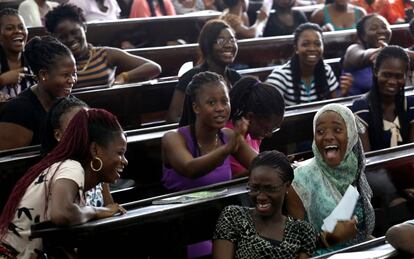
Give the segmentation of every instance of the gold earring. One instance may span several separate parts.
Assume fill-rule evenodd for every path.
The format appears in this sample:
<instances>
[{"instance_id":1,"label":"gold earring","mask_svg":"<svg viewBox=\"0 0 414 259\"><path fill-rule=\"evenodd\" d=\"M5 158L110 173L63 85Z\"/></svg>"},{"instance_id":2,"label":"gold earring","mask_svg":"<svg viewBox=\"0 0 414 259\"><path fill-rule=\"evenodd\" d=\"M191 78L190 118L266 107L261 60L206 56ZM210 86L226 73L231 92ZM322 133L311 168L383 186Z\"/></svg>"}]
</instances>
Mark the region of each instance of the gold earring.
<instances>
[{"instance_id":1,"label":"gold earring","mask_svg":"<svg viewBox=\"0 0 414 259\"><path fill-rule=\"evenodd\" d=\"M90 165L91 169L95 172L99 172L102 168L103 166L103 163L101 159L97 156L96 156L90 161ZM93 160L97 160L100 163L99 168L94 168L93 162L95 161Z\"/></svg>"}]
</instances>

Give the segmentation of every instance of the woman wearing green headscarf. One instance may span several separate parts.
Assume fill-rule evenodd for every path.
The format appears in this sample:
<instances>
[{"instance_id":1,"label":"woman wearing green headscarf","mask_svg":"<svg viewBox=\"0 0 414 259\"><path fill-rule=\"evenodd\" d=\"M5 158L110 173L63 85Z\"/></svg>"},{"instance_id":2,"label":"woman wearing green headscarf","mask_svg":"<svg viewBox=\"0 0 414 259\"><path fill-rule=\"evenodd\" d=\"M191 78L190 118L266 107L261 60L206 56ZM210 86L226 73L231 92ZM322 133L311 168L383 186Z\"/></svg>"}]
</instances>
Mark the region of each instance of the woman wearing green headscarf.
<instances>
[{"instance_id":1,"label":"woman wearing green headscarf","mask_svg":"<svg viewBox=\"0 0 414 259\"><path fill-rule=\"evenodd\" d=\"M351 110L344 106L337 104L328 104L315 114L313 123L314 139L312 147L314 158L308 160L295 169L295 177L287 197L288 212L294 217L308 220L314 227L320 231L321 249L315 253L321 254L366 241L374 229L374 212L370 201L372 193L365 176L365 159L354 116ZM345 221L338 221L332 234L322 231L323 220L330 215L341 199L349 185L353 185L358 191L360 195L353 212L354 217Z\"/></svg>"}]
</instances>

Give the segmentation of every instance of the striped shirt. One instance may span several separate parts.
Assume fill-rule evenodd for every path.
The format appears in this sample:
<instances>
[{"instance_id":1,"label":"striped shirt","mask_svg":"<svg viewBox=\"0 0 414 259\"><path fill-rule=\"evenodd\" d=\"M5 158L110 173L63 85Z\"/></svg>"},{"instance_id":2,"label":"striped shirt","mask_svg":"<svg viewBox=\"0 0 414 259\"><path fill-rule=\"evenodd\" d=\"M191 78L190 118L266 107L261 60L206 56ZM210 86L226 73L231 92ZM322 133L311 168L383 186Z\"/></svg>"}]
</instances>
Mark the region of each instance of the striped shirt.
<instances>
[{"instance_id":1,"label":"striped shirt","mask_svg":"<svg viewBox=\"0 0 414 259\"><path fill-rule=\"evenodd\" d=\"M92 47L91 55L90 55L84 59L77 60L77 70L78 80L75 86L77 88L89 86L104 85L112 85L115 80L115 68L111 67L108 63L107 52L105 48L97 47Z\"/></svg>"},{"instance_id":2,"label":"striped shirt","mask_svg":"<svg viewBox=\"0 0 414 259\"><path fill-rule=\"evenodd\" d=\"M280 92L283 96L285 100L285 104L288 106L292 105L299 104L296 100L294 90L292 76L291 66L291 62L289 60L286 64L276 67L269 76L266 81L266 83L269 83L275 86ZM310 86L306 86L303 82L299 85L300 89L300 103L305 103L320 100L317 95L315 85L313 80ZM334 74L332 69L329 64L324 63L326 72L327 82L329 86L329 92L333 92L338 88L339 84Z\"/></svg>"}]
</instances>

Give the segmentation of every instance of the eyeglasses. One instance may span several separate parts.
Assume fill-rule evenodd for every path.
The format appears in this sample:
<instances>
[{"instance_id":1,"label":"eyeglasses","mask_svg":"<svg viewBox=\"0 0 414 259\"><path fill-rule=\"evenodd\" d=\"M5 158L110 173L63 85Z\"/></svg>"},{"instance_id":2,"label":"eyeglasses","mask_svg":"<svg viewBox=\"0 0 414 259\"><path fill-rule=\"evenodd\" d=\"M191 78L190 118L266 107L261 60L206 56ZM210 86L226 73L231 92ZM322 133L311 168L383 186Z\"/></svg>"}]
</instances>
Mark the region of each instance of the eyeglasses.
<instances>
[{"instance_id":1,"label":"eyeglasses","mask_svg":"<svg viewBox=\"0 0 414 259\"><path fill-rule=\"evenodd\" d=\"M262 129L263 129L264 135L271 135L275 133L280 130L280 127L278 126L269 129L267 126L268 126L263 120L259 119L258 118L257 122Z\"/></svg>"},{"instance_id":2,"label":"eyeglasses","mask_svg":"<svg viewBox=\"0 0 414 259\"><path fill-rule=\"evenodd\" d=\"M223 47L228 44L230 44L234 45L236 43L236 39L232 37L233 38L217 38L215 42L221 47Z\"/></svg>"},{"instance_id":3,"label":"eyeglasses","mask_svg":"<svg viewBox=\"0 0 414 259\"><path fill-rule=\"evenodd\" d=\"M267 194L273 194L280 191L283 188L284 184L284 183L281 184L276 186L274 185L257 185L248 183L247 188L251 194L259 194L259 192Z\"/></svg>"}]
</instances>

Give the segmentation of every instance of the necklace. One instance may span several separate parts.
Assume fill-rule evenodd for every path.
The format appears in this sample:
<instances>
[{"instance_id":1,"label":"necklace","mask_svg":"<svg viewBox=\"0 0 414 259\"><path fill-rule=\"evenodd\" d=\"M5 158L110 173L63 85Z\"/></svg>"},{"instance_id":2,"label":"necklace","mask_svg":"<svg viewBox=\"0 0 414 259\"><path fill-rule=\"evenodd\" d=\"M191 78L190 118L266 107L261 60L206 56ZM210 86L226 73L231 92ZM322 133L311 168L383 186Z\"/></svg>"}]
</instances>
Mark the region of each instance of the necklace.
<instances>
[{"instance_id":1,"label":"necklace","mask_svg":"<svg viewBox=\"0 0 414 259\"><path fill-rule=\"evenodd\" d=\"M218 139L218 134L216 134L215 139L213 150L214 149L218 146L219 137ZM197 144L200 150L200 152L203 148L203 146L206 147L204 146L206 145L201 145L199 141L197 141ZM211 151L210 149L209 151Z\"/></svg>"},{"instance_id":2,"label":"necklace","mask_svg":"<svg viewBox=\"0 0 414 259\"><path fill-rule=\"evenodd\" d=\"M78 73L81 72L83 72L87 70L89 66L91 61L93 58L95 53L95 49L93 48L92 47L89 51L89 57L87 61L83 67L83 68L78 71Z\"/></svg>"}]
</instances>

